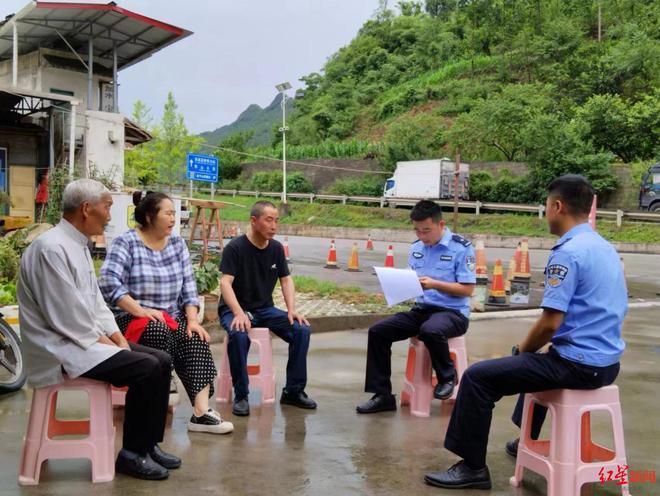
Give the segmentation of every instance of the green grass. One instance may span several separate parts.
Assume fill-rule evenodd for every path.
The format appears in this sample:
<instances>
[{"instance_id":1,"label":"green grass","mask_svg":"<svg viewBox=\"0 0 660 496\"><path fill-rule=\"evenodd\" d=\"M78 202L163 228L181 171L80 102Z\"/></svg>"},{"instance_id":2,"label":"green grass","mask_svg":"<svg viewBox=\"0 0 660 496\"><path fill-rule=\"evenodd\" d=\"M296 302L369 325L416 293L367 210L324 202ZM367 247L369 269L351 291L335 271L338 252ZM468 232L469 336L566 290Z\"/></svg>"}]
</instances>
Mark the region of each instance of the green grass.
<instances>
[{"instance_id":1,"label":"green grass","mask_svg":"<svg viewBox=\"0 0 660 496\"><path fill-rule=\"evenodd\" d=\"M290 200L291 210L289 215L281 219L281 223L286 225L297 224L338 227L377 228L411 230L413 236L409 219L409 210L348 205L345 206L337 203L312 203ZM496 234L506 236L552 237L548 231L546 220L538 218L536 214L483 214L479 215L460 213L457 232L464 234ZM644 243L660 243L660 224L643 223L624 221L623 226L618 229L614 221L597 219L598 232L609 241ZM229 202L229 205L221 210L221 219L226 220L247 222L249 215L249 208L257 199L250 197L216 196L216 200ZM452 212L445 212L445 220L451 226ZM277 204L277 199L271 199Z\"/></svg>"},{"instance_id":2,"label":"green grass","mask_svg":"<svg viewBox=\"0 0 660 496\"><path fill-rule=\"evenodd\" d=\"M294 275L293 278L295 286L297 292L304 293L309 293L319 297L329 297L346 303L361 304L384 304L385 300L381 294L364 293L360 287L349 285L339 285L333 282L319 280L312 277Z\"/></svg>"}]
</instances>

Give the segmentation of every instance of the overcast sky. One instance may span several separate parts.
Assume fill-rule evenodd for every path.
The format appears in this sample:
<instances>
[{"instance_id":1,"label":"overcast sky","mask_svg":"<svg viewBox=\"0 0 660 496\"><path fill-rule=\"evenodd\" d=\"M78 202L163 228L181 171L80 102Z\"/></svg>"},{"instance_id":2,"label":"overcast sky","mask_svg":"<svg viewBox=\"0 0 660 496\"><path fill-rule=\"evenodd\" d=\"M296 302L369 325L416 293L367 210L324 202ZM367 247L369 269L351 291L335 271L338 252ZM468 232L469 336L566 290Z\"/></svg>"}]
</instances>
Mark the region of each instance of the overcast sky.
<instances>
[{"instance_id":1,"label":"overcast sky","mask_svg":"<svg viewBox=\"0 0 660 496\"><path fill-rule=\"evenodd\" d=\"M120 110L128 116L136 99L145 101L156 118L160 116L168 91L172 90L189 129L193 132L207 131L232 122L250 103L267 106L276 95L275 84L289 80L295 88L300 87L299 77L321 69L327 58L355 37L358 29L376 10L379 0L115 0L119 6L192 31L193 35L164 49L148 59L120 72ZM28 0L0 0L0 17L16 12L27 4Z\"/></svg>"}]
</instances>

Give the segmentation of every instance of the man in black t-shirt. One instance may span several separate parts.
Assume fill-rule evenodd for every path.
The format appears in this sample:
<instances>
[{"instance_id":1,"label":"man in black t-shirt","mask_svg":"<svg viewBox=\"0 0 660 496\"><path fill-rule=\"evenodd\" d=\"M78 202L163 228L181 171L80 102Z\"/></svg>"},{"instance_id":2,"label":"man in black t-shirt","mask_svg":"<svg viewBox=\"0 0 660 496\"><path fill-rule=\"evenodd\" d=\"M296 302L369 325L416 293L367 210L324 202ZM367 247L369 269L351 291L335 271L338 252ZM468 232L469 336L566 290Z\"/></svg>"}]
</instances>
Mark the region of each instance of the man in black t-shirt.
<instances>
[{"instance_id":1,"label":"man in black t-shirt","mask_svg":"<svg viewBox=\"0 0 660 496\"><path fill-rule=\"evenodd\" d=\"M221 264L221 289L222 295L219 305L220 322L228 334L228 355L235 395L232 411L234 415L249 416L247 360L250 342L247 331L252 327L266 327L289 344L289 354L286 384L279 403L313 410L318 406L304 391L307 378L306 361L311 329L306 318L295 311L295 290L293 280L290 274L282 245L274 239L279 219L278 210L272 202L260 201L253 205L251 211L251 230L246 234L234 239L224 248ZM272 293L279 278L287 312L274 307Z\"/></svg>"}]
</instances>

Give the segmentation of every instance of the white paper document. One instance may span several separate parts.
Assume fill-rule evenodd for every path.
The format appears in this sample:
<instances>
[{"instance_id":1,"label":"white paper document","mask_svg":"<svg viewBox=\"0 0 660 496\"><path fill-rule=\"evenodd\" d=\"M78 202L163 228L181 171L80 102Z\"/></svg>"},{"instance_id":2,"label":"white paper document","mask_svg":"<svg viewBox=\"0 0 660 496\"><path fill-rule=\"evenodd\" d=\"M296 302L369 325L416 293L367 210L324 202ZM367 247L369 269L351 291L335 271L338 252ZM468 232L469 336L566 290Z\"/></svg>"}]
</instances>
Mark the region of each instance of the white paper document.
<instances>
[{"instance_id":1,"label":"white paper document","mask_svg":"<svg viewBox=\"0 0 660 496\"><path fill-rule=\"evenodd\" d=\"M374 267L386 300L389 306L423 295L423 290L418 277L415 271L407 269L398 269L386 267Z\"/></svg>"}]
</instances>

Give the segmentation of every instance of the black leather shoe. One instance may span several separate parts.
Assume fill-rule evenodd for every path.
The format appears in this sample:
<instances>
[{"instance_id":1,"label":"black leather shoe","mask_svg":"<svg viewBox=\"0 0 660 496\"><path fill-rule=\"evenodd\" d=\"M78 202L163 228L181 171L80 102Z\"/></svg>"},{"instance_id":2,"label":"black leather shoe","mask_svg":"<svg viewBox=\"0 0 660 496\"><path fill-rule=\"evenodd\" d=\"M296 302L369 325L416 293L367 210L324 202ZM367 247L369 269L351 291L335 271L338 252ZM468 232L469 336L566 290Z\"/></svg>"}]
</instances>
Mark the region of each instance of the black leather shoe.
<instances>
[{"instance_id":1,"label":"black leather shoe","mask_svg":"<svg viewBox=\"0 0 660 496\"><path fill-rule=\"evenodd\" d=\"M427 474L424 479L427 484L437 487L449 489L464 489L468 488L489 490L492 486L489 471L487 467L476 470L471 469L466 465L464 461L460 461L444 472L435 472Z\"/></svg>"},{"instance_id":2,"label":"black leather shoe","mask_svg":"<svg viewBox=\"0 0 660 496\"><path fill-rule=\"evenodd\" d=\"M232 407L232 411L233 415L240 416L249 416L250 412L249 404L247 396L244 398L237 401L235 400Z\"/></svg>"},{"instance_id":3,"label":"black leather shoe","mask_svg":"<svg viewBox=\"0 0 660 496\"><path fill-rule=\"evenodd\" d=\"M125 450L121 450L118 455L115 466L116 472L140 479L151 480L162 480L168 478L169 474L168 470L153 460L149 454L142 456L135 454L128 454Z\"/></svg>"},{"instance_id":4,"label":"black leather shoe","mask_svg":"<svg viewBox=\"0 0 660 496\"><path fill-rule=\"evenodd\" d=\"M154 461L163 467L169 470L176 469L180 467L182 463L181 459L172 454L162 451L158 445L155 445L153 449L148 453Z\"/></svg>"},{"instance_id":5,"label":"black leather shoe","mask_svg":"<svg viewBox=\"0 0 660 496\"><path fill-rule=\"evenodd\" d=\"M454 377L454 378L450 380L443 383L439 383L435 386L433 396L434 394L434 398L441 400L445 400L451 397L453 393L456 382L456 371Z\"/></svg>"},{"instance_id":6,"label":"black leather shoe","mask_svg":"<svg viewBox=\"0 0 660 496\"><path fill-rule=\"evenodd\" d=\"M376 394L368 401L356 407L357 413L363 414L387 411L396 411L397 408L395 395L389 394Z\"/></svg>"},{"instance_id":7,"label":"black leather shoe","mask_svg":"<svg viewBox=\"0 0 660 496\"><path fill-rule=\"evenodd\" d=\"M517 453L519 444L519 438L515 439L515 440L507 442L505 448L506 453L513 457L517 457Z\"/></svg>"},{"instance_id":8,"label":"black leather shoe","mask_svg":"<svg viewBox=\"0 0 660 496\"><path fill-rule=\"evenodd\" d=\"M317 403L309 397L304 391L294 392L289 392L284 388L280 399L280 403L283 404L290 405L305 409L317 409Z\"/></svg>"}]
</instances>

